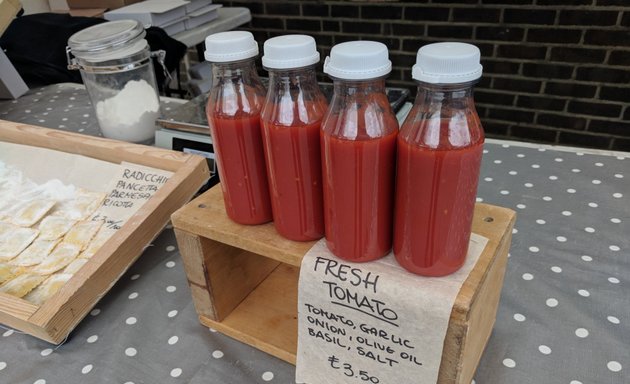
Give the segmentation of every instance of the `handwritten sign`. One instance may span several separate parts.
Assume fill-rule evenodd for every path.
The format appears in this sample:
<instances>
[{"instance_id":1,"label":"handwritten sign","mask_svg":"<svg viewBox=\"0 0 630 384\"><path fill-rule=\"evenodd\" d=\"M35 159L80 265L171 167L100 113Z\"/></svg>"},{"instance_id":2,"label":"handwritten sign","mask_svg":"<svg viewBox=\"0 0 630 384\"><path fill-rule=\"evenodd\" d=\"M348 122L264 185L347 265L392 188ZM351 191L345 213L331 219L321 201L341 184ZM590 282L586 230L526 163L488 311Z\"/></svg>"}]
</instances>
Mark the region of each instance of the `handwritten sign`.
<instances>
[{"instance_id":1,"label":"handwritten sign","mask_svg":"<svg viewBox=\"0 0 630 384\"><path fill-rule=\"evenodd\" d=\"M107 195L100 207L91 219L103 221L105 228L117 230L148 200L158 191L160 187L166 183L173 173L170 172L129 163L122 163L120 167L113 176L107 189Z\"/></svg>"},{"instance_id":2,"label":"handwritten sign","mask_svg":"<svg viewBox=\"0 0 630 384\"><path fill-rule=\"evenodd\" d=\"M427 278L408 273L397 264L392 254L371 263L352 263L340 260L327 250L324 240L319 241L304 257L301 267L298 300L298 348L296 372L296 382L310 384L347 383L397 384L411 382L425 384L437 382L444 341L453 304L461 286L476 263L488 240L474 233L471 237L466 264L457 272L442 278Z\"/></svg>"}]
</instances>

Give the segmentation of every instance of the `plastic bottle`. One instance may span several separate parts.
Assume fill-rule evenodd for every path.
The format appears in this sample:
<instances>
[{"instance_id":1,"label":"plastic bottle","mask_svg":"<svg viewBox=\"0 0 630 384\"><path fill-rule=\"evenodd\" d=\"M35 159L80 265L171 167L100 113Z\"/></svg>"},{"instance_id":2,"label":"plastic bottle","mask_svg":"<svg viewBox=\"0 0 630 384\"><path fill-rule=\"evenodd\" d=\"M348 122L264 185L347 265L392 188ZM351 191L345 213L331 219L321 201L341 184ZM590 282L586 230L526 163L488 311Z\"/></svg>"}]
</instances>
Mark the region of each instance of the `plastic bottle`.
<instances>
[{"instance_id":1,"label":"plastic bottle","mask_svg":"<svg viewBox=\"0 0 630 384\"><path fill-rule=\"evenodd\" d=\"M251 33L242 31L231 31L211 35L206 38L205 60L212 62L213 84L209 96L206 110L214 147L227 215L234 221L241 224L261 224L272 220L272 214L264 155L260 124L260 114L265 96L265 90L256 72L255 59L258 54L258 46Z\"/></svg>"},{"instance_id":2,"label":"plastic bottle","mask_svg":"<svg viewBox=\"0 0 630 384\"><path fill-rule=\"evenodd\" d=\"M387 47L381 43L369 41L355 41L335 45L324 63L324 70L334 81L334 92L329 108L322 124L322 155L324 186L324 201L327 247L337 256L346 260L358 262L374 260L387 254L391 248L396 139L398 131L398 123L385 94L385 77L391 70Z\"/></svg>"},{"instance_id":3,"label":"plastic bottle","mask_svg":"<svg viewBox=\"0 0 630 384\"><path fill-rule=\"evenodd\" d=\"M305 35L286 35L269 39L264 44L263 66L269 71L269 83L266 101L261 114L261 122L275 228L279 234L288 239L296 241L306 241L320 239L324 234L323 204L320 147L320 128L322 119L328 104L317 83L315 67L320 57L313 38Z\"/></svg>"},{"instance_id":4,"label":"plastic bottle","mask_svg":"<svg viewBox=\"0 0 630 384\"><path fill-rule=\"evenodd\" d=\"M418 90L414 106L402 126L398 139L398 149L394 241L394 251L397 261L406 269L417 274L429 276L443 276L457 271L465 261L469 242L484 139L484 133L473 101L473 86L482 73L479 49L473 45L461 43L437 43L421 47L417 54L417 63L413 66L412 75L418 82Z\"/></svg>"}]
</instances>

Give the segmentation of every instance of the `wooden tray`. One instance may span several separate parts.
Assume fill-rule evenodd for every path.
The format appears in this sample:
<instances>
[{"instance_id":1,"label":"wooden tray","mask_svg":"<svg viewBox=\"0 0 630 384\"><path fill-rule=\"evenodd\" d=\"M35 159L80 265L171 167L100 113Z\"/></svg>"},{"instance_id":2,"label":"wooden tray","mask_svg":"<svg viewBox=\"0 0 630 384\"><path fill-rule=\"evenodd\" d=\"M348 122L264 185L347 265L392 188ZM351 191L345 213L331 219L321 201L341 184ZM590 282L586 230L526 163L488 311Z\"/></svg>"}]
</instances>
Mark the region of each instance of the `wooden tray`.
<instances>
[{"instance_id":1,"label":"wooden tray","mask_svg":"<svg viewBox=\"0 0 630 384\"><path fill-rule=\"evenodd\" d=\"M215 186L173 214L172 220L194 302L201 323L295 365L297 346L297 283L302 258L315 242L295 242L279 237L271 223L257 226L245 226L234 223L226 216L220 186ZM487 246L459 292L452 311L444 345L438 383L470 384L493 327L499 300L515 216L512 210L485 204L476 204L473 231L489 239Z\"/></svg>"},{"instance_id":2,"label":"wooden tray","mask_svg":"<svg viewBox=\"0 0 630 384\"><path fill-rule=\"evenodd\" d=\"M128 162L173 172L172 177L123 226L54 296L39 307L19 298L0 293L0 323L9 326L56 344L64 340L73 329L141 254L143 250L163 229L168 222L172 213L186 203L208 179L209 173L206 160L198 156L156 148L10 122L0 120L0 141L45 148L81 155L114 163Z\"/></svg>"}]
</instances>

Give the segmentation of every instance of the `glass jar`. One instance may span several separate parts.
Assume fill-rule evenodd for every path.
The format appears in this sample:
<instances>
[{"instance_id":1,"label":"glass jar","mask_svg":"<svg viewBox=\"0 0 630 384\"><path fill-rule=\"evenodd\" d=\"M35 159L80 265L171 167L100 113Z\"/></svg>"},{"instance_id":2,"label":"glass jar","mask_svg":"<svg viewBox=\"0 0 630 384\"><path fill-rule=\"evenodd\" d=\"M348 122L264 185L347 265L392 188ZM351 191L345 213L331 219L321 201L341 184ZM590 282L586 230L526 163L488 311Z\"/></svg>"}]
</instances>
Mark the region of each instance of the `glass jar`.
<instances>
[{"instance_id":1,"label":"glass jar","mask_svg":"<svg viewBox=\"0 0 630 384\"><path fill-rule=\"evenodd\" d=\"M266 99L261 116L262 129L275 228L279 234L288 239L296 241L306 241L320 239L324 234L322 184L320 146L320 134L321 122L328 105L327 100L319 88L314 67L320 61L314 38L304 35L286 35L269 39L264 44L263 66L269 71L269 85Z\"/></svg>"},{"instance_id":2,"label":"glass jar","mask_svg":"<svg viewBox=\"0 0 630 384\"><path fill-rule=\"evenodd\" d=\"M272 220L272 214L260 122L260 114L265 98L265 90L256 72L255 59L258 54L258 46L251 33L243 31L231 31L210 35L206 40L205 58L212 63L213 84L208 99L206 110L218 167L227 215L234 221L240 224L262 224Z\"/></svg>"},{"instance_id":3,"label":"glass jar","mask_svg":"<svg viewBox=\"0 0 630 384\"><path fill-rule=\"evenodd\" d=\"M461 43L437 43L424 46L418 51L416 64L413 68L413 78L418 81L418 90L414 106L403 124L398 139L398 150L394 242L394 251L397 261L406 269L417 274L429 276L442 276L455 272L464 264L469 242L484 140L484 133L473 101L473 85L482 73L479 49L473 45Z\"/></svg>"},{"instance_id":4,"label":"glass jar","mask_svg":"<svg viewBox=\"0 0 630 384\"><path fill-rule=\"evenodd\" d=\"M385 77L391 70L387 47L381 43L369 41L354 41L335 45L324 65L324 71L333 79L334 91L330 106L322 123L322 149L324 208L327 247L337 256L348 261L362 262L373 260L386 255L391 248L396 139L398 132L398 123L385 94Z\"/></svg>"},{"instance_id":5,"label":"glass jar","mask_svg":"<svg viewBox=\"0 0 630 384\"><path fill-rule=\"evenodd\" d=\"M136 20L121 20L98 24L75 33L68 40L67 52L70 69L79 69L94 108L101 132L107 138L139 143L153 143L156 127L156 120L160 113L159 97L155 74L148 44L144 38L146 33L142 25Z\"/></svg>"}]
</instances>

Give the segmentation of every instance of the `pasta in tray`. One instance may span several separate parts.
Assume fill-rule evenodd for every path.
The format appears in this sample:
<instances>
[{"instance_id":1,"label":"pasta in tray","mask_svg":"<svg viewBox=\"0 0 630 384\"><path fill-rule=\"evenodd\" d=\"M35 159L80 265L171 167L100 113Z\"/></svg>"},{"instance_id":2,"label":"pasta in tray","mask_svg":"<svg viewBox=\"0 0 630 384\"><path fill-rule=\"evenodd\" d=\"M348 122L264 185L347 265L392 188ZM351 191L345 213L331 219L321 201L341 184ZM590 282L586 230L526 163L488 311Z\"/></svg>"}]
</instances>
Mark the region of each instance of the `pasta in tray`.
<instances>
[{"instance_id":1,"label":"pasta in tray","mask_svg":"<svg viewBox=\"0 0 630 384\"><path fill-rule=\"evenodd\" d=\"M105 197L104 193L90 191L65 185L58 180L51 180L39 185L24 177L21 172L15 170L0 161L0 293L20 297L38 306L43 304L49 299L76 273L87 263L89 259L116 231L108 228L100 221L93 221L89 219L100 207Z\"/></svg>"}]
</instances>

